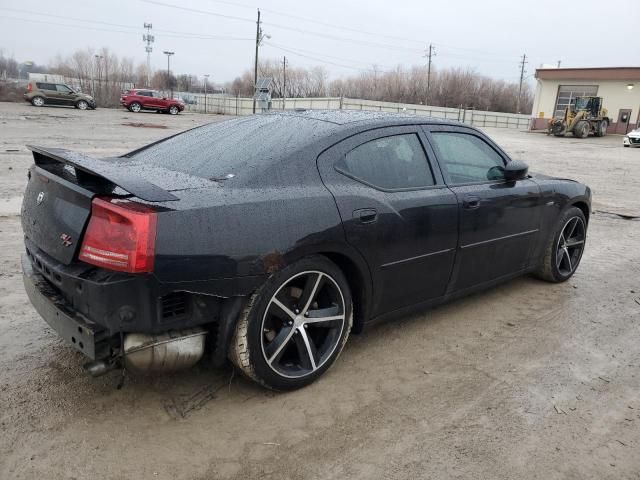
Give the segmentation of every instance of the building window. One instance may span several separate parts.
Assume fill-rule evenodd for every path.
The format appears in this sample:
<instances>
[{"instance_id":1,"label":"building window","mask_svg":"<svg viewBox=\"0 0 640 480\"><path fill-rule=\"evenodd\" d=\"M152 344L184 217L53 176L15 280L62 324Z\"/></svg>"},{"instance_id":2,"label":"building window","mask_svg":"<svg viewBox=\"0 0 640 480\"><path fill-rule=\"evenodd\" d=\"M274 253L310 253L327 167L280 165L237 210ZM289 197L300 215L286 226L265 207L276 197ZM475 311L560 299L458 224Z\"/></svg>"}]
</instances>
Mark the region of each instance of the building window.
<instances>
[{"instance_id":1,"label":"building window","mask_svg":"<svg viewBox=\"0 0 640 480\"><path fill-rule=\"evenodd\" d=\"M559 87L558 94L554 111L554 117L563 117L565 110L568 106L575 106L575 101L576 97L585 96L597 96L598 85L560 85Z\"/></svg>"}]
</instances>

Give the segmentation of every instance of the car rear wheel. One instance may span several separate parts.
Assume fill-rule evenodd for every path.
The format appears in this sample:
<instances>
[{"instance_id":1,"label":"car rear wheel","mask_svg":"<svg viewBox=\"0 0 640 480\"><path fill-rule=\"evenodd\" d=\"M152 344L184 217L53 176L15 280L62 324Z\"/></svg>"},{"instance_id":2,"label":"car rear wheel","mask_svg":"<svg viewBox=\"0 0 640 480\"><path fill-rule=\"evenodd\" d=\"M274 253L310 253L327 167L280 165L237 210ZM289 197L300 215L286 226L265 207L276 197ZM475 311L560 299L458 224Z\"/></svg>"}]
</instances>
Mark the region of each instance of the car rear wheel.
<instances>
[{"instance_id":1,"label":"car rear wheel","mask_svg":"<svg viewBox=\"0 0 640 480\"><path fill-rule=\"evenodd\" d=\"M180 112L179 111L178 107L174 105L169 108L169 113L172 115L176 115Z\"/></svg>"},{"instance_id":2,"label":"car rear wheel","mask_svg":"<svg viewBox=\"0 0 640 480\"><path fill-rule=\"evenodd\" d=\"M548 241L540 268L534 273L537 277L547 281L556 283L565 281L573 275L578 267L585 247L587 226L586 220L583 211L576 207L570 207L561 216L551 237Z\"/></svg>"},{"instance_id":3,"label":"car rear wheel","mask_svg":"<svg viewBox=\"0 0 640 480\"><path fill-rule=\"evenodd\" d=\"M134 102L130 104L129 109L131 111L134 113L137 113L141 111L141 104L137 102Z\"/></svg>"},{"instance_id":4,"label":"car rear wheel","mask_svg":"<svg viewBox=\"0 0 640 480\"><path fill-rule=\"evenodd\" d=\"M76 103L76 107L81 110L86 110L88 107L88 103L84 100L80 100Z\"/></svg>"},{"instance_id":5,"label":"car rear wheel","mask_svg":"<svg viewBox=\"0 0 640 480\"><path fill-rule=\"evenodd\" d=\"M293 390L310 384L323 374L335 361L346 343L352 324L352 302L349 286L341 270L324 256L311 256L297 262L272 275L262 287L251 298L247 306L240 316L230 347L229 358L248 377L269 388L276 390Z\"/></svg>"},{"instance_id":6,"label":"car rear wheel","mask_svg":"<svg viewBox=\"0 0 640 480\"><path fill-rule=\"evenodd\" d=\"M33 106L40 107L44 105L45 103L45 102L44 98L40 96L37 96L32 98L31 102Z\"/></svg>"}]
</instances>

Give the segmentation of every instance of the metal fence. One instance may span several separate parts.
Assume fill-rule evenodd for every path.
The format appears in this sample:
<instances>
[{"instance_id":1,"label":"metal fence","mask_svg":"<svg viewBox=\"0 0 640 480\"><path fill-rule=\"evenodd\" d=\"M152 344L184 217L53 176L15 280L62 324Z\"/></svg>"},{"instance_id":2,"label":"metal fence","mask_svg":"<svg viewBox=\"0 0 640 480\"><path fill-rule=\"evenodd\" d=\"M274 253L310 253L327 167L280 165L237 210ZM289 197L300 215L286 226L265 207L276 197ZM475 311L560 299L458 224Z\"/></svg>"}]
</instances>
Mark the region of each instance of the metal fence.
<instances>
[{"instance_id":1,"label":"metal fence","mask_svg":"<svg viewBox=\"0 0 640 480\"><path fill-rule=\"evenodd\" d=\"M483 111L473 109L440 107L410 104L406 104L336 97L323 97L319 98L292 98L284 100L284 109L282 99L272 99L271 110L318 109L339 110L337 109L389 112L400 113L459 121L468 124L481 127L493 127L525 130L529 128L531 121L530 115ZM253 114L253 100L249 98L215 94L206 96L206 110L204 94L182 93L177 92L175 96L185 99L187 111L206 113L242 116Z\"/></svg>"}]
</instances>

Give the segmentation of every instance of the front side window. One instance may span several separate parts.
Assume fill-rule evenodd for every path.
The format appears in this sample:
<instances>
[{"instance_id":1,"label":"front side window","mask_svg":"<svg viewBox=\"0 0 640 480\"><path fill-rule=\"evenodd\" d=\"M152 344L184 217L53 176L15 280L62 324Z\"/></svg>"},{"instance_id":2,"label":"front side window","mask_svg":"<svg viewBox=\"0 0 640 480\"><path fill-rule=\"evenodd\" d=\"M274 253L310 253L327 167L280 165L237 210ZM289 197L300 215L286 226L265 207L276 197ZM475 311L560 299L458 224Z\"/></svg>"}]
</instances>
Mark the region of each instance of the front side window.
<instances>
[{"instance_id":1,"label":"front side window","mask_svg":"<svg viewBox=\"0 0 640 480\"><path fill-rule=\"evenodd\" d=\"M56 90L60 93L71 93L72 91L70 88L65 85L58 85L60 84L56 85Z\"/></svg>"},{"instance_id":2,"label":"front side window","mask_svg":"<svg viewBox=\"0 0 640 480\"><path fill-rule=\"evenodd\" d=\"M464 133L446 132L432 132L435 149L442 167L448 175L451 182L455 184L477 182L503 179L505 163L503 159L488 143L476 136Z\"/></svg>"},{"instance_id":3,"label":"front side window","mask_svg":"<svg viewBox=\"0 0 640 480\"><path fill-rule=\"evenodd\" d=\"M425 187L434 185L434 178L430 169L426 155L417 134L402 134L376 139L363 144L348 152L342 160L336 165L340 171L372 186L387 189L401 189Z\"/></svg>"}]
</instances>

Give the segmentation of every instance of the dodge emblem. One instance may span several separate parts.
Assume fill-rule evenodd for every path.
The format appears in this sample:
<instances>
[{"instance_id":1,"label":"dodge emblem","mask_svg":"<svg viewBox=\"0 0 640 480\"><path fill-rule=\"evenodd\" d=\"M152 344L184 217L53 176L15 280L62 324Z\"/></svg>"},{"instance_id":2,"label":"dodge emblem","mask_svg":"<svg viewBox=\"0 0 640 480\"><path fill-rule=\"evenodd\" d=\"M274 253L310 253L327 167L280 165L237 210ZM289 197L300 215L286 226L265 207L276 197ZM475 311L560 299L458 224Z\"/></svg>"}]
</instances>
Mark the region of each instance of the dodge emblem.
<instances>
[{"instance_id":1,"label":"dodge emblem","mask_svg":"<svg viewBox=\"0 0 640 480\"><path fill-rule=\"evenodd\" d=\"M68 234L64 233L62 234L61 234L60 238L62 242L63 246L68 247L72 245L72 238Z\"/></svg>"},{"instance_id":2,"label":"dodge emblem","mask_svg":"<svg viewBox=\"0 0 640 480\"><path fill-rule=\"evenodd\" d=\"M37 196L36 200L36 204L38 205L42 204L45 198L45 196L44 192L41 191Z\"/></svg>"}]
</instances>

